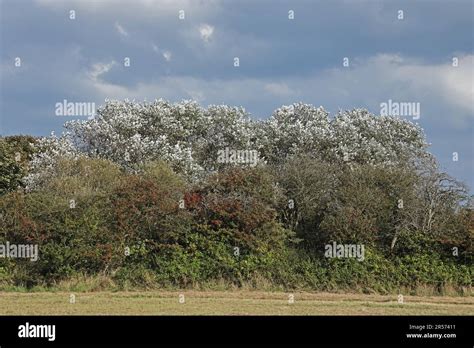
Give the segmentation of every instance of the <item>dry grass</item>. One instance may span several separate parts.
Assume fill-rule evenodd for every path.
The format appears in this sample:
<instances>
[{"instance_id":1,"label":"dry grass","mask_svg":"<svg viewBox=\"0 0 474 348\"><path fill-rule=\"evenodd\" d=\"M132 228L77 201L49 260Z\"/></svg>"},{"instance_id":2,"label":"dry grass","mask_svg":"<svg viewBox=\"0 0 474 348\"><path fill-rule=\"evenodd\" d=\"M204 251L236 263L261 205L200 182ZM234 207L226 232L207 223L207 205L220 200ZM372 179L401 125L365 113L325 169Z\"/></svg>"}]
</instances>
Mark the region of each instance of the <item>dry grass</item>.
<instances>
[{"instance_id":1,"label":"dry grass","mask_svg":"<svg viewBox=\"0 0 474 348\"><path fill-rule=\"evenodd\" d=\"M304 292L294 293L294 303L289 303L289 294L280 292L241 291L167 291L129 292L95 292L75 293L76 300L74 304L69 303L71 292L50 292L28 293L0 292L0 315L474 315L474 297L425 296L404 296L404 304L397 303L397 296L391 295L340 294L326 293L310 293ZM179 294L184 294L185 303L179 303Z\"/></svg>"}]
</instances>

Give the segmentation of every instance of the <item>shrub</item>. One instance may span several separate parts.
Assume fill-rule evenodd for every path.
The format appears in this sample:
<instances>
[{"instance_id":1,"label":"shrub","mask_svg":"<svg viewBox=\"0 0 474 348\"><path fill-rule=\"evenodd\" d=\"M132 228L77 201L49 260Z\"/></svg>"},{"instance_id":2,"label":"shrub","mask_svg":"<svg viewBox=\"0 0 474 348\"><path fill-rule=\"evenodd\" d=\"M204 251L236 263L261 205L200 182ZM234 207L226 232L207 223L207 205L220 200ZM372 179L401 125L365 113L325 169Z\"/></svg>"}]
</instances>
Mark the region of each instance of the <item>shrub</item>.
<instances>
[{"instance_id":1,"label":"shrub","mask_svg":"<svg viewBox=\"0 0 474 348\"><path fill-rule=\"evenodd\" d=\"M28 172L28 163L31 159L34 152L33 144L36 140L30 136L10 136L5 138L0 137L0 195L17 189L24 186L22 179Z\"/></svg>"},{"instance_id":2,"label":"shrub","mask_svg":"<svg viewBox=\"0 0 474 348\"><path fill-rule=\"evenodd\" d=\"M231 245L252 251L259 251L282 248L286 242L291 241L292 233L286 229L277 221L276 200L276 195L272 176L263 168L230 168L211 177L196 191L191 194L189 201L191 210L200 223L208 225L210 230L219 231L227 231L231 237Z\"/></svg>"}]
</instances>

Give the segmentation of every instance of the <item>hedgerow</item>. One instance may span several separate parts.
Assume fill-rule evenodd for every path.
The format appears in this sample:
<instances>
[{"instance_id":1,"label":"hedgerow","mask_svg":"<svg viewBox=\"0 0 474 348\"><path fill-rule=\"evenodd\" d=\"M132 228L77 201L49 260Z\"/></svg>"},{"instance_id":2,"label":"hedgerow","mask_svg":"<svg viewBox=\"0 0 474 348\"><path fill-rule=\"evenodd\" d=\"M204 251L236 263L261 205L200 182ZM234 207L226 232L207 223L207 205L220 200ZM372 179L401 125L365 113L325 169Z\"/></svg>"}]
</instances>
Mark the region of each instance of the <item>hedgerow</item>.
<instances>
[{"instance_id":1,"label":"hedgerow","mask_svg":"<svg viewBox=\"0 0 474 348\"><path fill-rule=\"evenodd\" d=\"M460 292L472 285L472 244L474 217L466 187L440 170L434 158L428 153L422 130L406 121L376 117L363 110L345 111L330 119L324 109L296 103L279 109L266 121L252 121L243 109L215 106L204 109L194 102L175 103L157 101L153 103L110 102L100 109L96 120L67 123L68 133L37 140L31 149L20 141L0 142L1 167L0 222L0 243L33 244L39 247L39 260L0 258L0 287L50 285L81 276L104 276L120 288L155 287L197 287L213 284L290 289L300 288L326 291L349 290L394 292L404 288L431 287L439 291L451 287ZM259 164L241 162L225 163L217 161L217 151L226 149L258 151ZM364 258L327 256L325 249L334 244L364 247ZM23 150L29 161L18 163L12 156Z\"/></svg>"}]
</instances>

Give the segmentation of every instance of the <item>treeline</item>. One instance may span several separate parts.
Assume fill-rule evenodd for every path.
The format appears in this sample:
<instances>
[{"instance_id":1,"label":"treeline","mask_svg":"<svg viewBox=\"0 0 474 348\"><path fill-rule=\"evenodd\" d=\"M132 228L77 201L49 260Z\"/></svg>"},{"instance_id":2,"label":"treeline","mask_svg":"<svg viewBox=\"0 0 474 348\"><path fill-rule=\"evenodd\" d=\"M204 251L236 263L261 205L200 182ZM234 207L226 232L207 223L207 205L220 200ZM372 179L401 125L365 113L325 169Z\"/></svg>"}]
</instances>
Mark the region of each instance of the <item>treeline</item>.
<instances>
[{"instance_id":1,"label":"treeline","mask_svg":"<svg viewBox=\"0 0 474 348\"><path fill-rule=\"evenodd\" d=\"M469 292L472 285L474 217L466 187L438 169L434 158L420 147L420 152L406 146L409 140L402 122L390 120L405 137L394 140L378 131L377 116L358 111L340 116L346 124L342 127L340 119L329 121L327 131L315 126L315 133L334 132L328 137L321 136L312 143L305 123L314 122L313 112L321 114L322 110L298 104L277 112L267 121L250 126L230 112L218 115L219 125L226 121L218 142L213 138L204 143L201 134L189 133L201 151L193 160L193 171L174 155L149 158L132 139L138 135L149 145L167 130L152 127L148 119L170 117L170 122L185 135L187 128L175 125L189 112L185 104L166 104L177 116L165 108L142 106L134 117L125 104L116 103L105 107L110 116L112 106L117 108L114 118L101 117L75 125L77 132L59 138L5 137L0 139L0 243L39 244L39 259L34 262L27 259L0 258L0 283L3 289L16 287L53 286L78 277L100 277L111 282L107 286L119 288L186 287L236 287L389 292L428 289L433 292ZM260 159L257 165L217 162L218 150L226 149L257 149ZM335 244L363 245L364 259L352 257L327 257L326 246ZM246 127L254 146L235 145L237 126ZM373 136L355 146L354 124ZM347 143L336 144L347 151L335 152L330 140L348 138ZM136 120L147 114L148 126L140 130ZM210 112L193 106L193 115ZM98 144L112 142L123 145L102 147ZM390 162L381 155L391 148ZM411 133L412 139L423 139L422 134ZM336 135L345 127L354 131ZM169 151L176 147L168 137ZM123 135L111 141L113 132ZM121 149L124 159L117 155Z\"/></svg>"}]
</instances>

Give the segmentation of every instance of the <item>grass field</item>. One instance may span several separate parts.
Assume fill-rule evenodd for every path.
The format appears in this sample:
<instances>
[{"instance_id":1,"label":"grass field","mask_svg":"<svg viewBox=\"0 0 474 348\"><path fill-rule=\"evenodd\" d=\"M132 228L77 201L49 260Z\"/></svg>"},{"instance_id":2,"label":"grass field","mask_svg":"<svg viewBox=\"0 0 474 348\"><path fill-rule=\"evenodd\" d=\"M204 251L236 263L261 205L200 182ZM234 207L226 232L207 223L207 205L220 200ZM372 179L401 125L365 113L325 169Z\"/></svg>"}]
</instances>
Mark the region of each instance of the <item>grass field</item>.
<instances>
[{"instance_id":1,"label":"grass field","mask_svg":"<svg viewBox=\"0 0 474 348\"><path fill-rule=\"evenodd\" d=\"M311 293L293 293L294 303L289 303L291 298L288 293L276 292L242 291L188 291L108 292L75 293L75 303L70 303L71 292L42 292L28 293L0 292L0 315L474 315L474 297L460 297L432 296L428 297L404 296L403 304L399 304L396 296L353 294Z\"/></svg>"}]
</instances>

